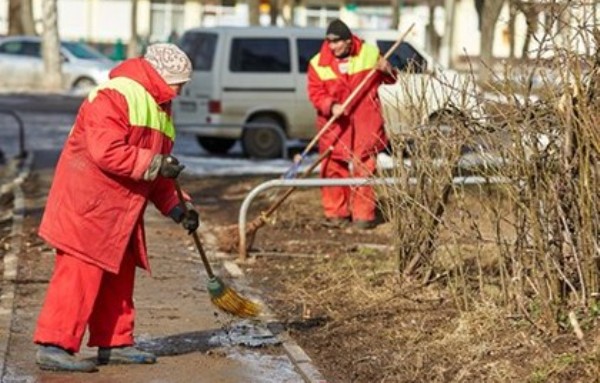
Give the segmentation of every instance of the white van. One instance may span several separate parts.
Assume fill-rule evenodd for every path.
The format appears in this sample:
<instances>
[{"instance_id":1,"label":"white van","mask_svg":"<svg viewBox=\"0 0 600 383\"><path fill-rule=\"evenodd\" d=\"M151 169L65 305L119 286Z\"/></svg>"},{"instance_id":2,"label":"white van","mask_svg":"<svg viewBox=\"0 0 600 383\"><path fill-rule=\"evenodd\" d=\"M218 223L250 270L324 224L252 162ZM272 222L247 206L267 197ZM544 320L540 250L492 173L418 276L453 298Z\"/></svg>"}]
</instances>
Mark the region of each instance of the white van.
<instances>
[{"instance_id":1,"label":"white van","mask_svg":"<svg viewBox=\"0 0 600 383\"><path fill-rule=\"evenodd\" d=\"M316 134L315 125L316 113L307 96L307 69L310 59L320 50L326 31L320 28L272 27L213 27L192 29L185 32L180 42L181 47L191 58L195 70L191 80L174 103L174 117L178 130L193 132L204 149L213 154L225 154L239 139L246 156L253 158L273 158L285 156L287 152L286 144L287 140L310 140ZM402 43L390 58L390 62L402 72L410 68L410 76L428 73L430 68L435 66L431 58L419 50L408 40ZM402 31L357 30L356 34L368 41L378 45L383 54L400 36Z\"/></svg>"}]
</instances>

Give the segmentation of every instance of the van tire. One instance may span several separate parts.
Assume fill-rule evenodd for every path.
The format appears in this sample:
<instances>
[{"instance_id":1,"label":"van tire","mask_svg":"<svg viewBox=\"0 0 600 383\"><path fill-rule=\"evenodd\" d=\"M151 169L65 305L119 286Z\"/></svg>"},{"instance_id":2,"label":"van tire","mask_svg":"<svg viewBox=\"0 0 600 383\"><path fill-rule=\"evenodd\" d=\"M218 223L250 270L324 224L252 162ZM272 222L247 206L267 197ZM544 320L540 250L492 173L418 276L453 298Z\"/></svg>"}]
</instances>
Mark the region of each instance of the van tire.
<instances>
[{"instance_id":1,"label":"van tire","mask_svg":"<svg viewBox=\"0 0 600 383\"><path fill-rule=\"evenodd\" d=\"M283 152L285 142L281 140L284 138L283 129L279 120L270 116L259 116L250 120L251 123L270 125L275 127L281 131L279 133L271 128L263 128L259 127L253 128L248 127L244 129L241 142L245 155L251 158L264 159L282 158Z\"/></svg>"},{"instance_id":2,"label":"van tire","mask_svg":"<svg viewBox=\"0 0 600 383\"><path fill-rule=\"evenodd\" d=\"M215 154L220 155L226 154L234 145L236 141L235 139L220 138L200 136L196 136L197 141L200 146L205 150L211 154Z\"/></svg>"}]
</instances>

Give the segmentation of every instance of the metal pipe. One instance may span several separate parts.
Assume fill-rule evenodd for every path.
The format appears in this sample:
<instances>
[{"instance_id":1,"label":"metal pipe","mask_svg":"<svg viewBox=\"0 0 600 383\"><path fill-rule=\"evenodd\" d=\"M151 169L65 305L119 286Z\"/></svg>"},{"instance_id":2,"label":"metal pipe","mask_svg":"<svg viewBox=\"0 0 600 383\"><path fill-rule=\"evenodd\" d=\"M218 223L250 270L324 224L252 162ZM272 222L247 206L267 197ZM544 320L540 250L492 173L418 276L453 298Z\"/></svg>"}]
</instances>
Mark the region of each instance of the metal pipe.
<instances>
[{"instance_id":1,"label":"metal pipe","mask_svg":"<svg viewBox=\"0 0 600 383\"><path fill-rule=\"evenodd\" d=\"M399 182L399 178L377 178L373 179L365 178L345 178L341 179L319 178L313 179L275 179L264 182L255 187L245 198L241 206L238 220L239 236L239 242L240 254L245 254L246 244L247 244L246 231L247 212L253 199L264 191L276 187L309 187L347 186L382 185L393 185ZM463 185L493 183L506 183L510 182L510 178L496 176L492 177L470 176L465 177L454 177L453 184ZM416 178L410 177L409 184L416 184ZM241 260L245 257L240 256Z\"/></svg>"},{"instance_id":2,"label":"metal pipe","mask_svg":"<svg viewBox=\"0 0 600 383\"><path fill-rule=\"evenodd\" d=\"M18 127L19 143L19 153L17 158L22 159L26 157L25 144L24 125L23 121L19 115L15 111L9 110L4 110L0 109L0 114L5 114L13 117L17 122Z\"/></svg>"}]
</instances>

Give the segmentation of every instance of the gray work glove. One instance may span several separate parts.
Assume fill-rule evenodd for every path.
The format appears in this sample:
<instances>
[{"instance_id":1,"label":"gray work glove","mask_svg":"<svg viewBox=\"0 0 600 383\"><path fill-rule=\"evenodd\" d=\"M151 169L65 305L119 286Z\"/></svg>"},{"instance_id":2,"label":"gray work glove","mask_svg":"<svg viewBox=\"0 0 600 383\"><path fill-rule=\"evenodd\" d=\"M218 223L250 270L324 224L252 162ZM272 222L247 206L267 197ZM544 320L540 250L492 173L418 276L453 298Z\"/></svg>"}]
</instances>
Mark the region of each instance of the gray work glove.
<instances>
[{"instance_id":1,"label":"gray work glove","mask_svg":"<svg viewBox=\"0 0 600 383\"><path fill-rule=\"evenodd\" d=\"M169 216L177 223L181 223L184 228L188 231L188 234L191 234L197 230L199 226L199 215L190 202L186 202L187 211L185 211L178 205L176 206L170 211Z\"/></svg>"},{"instance_id":2,"label":"gray work glove","mask_svg":"<svg viewBox=\"0 0 600 383\"><path fill-rule=\"evenodd\" d=\"M170 155L163 155L161 161L159 172L160 175L167 178L177 178L180 173L184 168L185 166L180 164L178 160L174 156Z\"/></svg>"}]
</instances>

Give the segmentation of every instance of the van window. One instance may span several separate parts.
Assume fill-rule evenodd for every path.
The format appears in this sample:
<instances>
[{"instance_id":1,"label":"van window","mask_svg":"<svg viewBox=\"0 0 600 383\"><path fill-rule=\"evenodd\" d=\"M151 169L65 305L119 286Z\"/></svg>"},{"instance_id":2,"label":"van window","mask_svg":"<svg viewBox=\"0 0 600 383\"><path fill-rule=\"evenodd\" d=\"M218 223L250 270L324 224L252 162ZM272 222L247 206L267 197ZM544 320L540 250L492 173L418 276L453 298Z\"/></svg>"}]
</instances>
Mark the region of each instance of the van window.
<instances>
[{"instance_id":1,"label":"van window","mask_svg":"<svg viewBox=\"0 0 600 383\"><path fill-rule=\"evenodd\" d=\"M324 39L311 39L301 38L297 40L298 62L299 73L307 73L309 63L311 58L318 53L320 49Z\"/></svg>"},{"instance_id":2,"label":"van window","mask_svg":"<svg viewBox=\"0 0 600 383\"><path fill-rule=\"evenodd\" d=\"M194 70L199 71L210 71L212 68L217 40L217 34L212 33L186 32L182 38L180 44L182 49L190 58Z\"/></svg>"},{"instance_id":3,"label":"van window","mask_svg":"<svg viewBox=\"0 0 600 383\"><path fill-rule=\"evenodd\" d=\"M232 43L229 67L231 72L270 72L287 73L291 72L291 65L289 39L283 38L233 38Z\"/></svg>"},{"instance_id":4,"label":"van window","mask_svg":"<svg viewBox=\"0 0 600 383\"><path fill-rule=\"evenodd\" d=\"M401 71L410 71L414 73L424 73L427 69L427 61L408 43L402 42L389 59L391 65L397 68ZM377 44L383 55L394 43L394 41L377 40Z\"/></svg>"}]
</instances>

